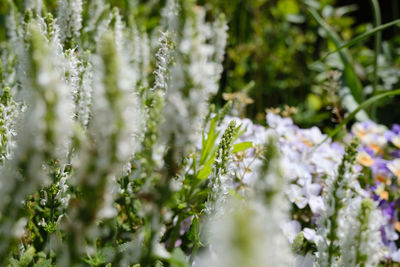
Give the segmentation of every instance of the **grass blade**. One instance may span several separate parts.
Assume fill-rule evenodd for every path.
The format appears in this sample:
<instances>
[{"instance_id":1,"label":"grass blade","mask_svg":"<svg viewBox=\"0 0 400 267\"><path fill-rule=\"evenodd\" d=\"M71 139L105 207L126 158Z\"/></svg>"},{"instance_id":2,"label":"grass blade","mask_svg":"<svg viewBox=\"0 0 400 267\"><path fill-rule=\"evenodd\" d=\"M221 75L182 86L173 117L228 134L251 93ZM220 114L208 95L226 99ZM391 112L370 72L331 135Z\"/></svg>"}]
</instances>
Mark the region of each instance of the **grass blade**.
<instances>
[{"instance_id":1,"label":"grass blade","mask_svg":"<svg viewBox=\"0 0 400 267\"><path fill-rule=\"evenodd\" d=\"M398 19L385 24L381 25L365 32L357 36L353 39L346 43L341 45L334 50L328 53L320 59L313 63L311 65L316 63L316 62L320 62L325 60L326 58L335 53L339 52L344 49L352 46L359 43L364 40L371 36L388 28L394 26L398 24L400 25L400 19Z\"/></svg>"},{"instance_id":2,"label":"grass blade","mask_svg":"<svg viewBox=\"0 0 400 267\"><path fill-rule=\"evenodd\" d=\"M375 33L374 48L374 55L373 76L373 81L372 83L373 91L372 95L375 95L377 91L378 79L378 74L377 76L378 68L378 57L380 53L381 41L382 37L382 33L383 32L379 31ZM374 16L374 26L378 28L381 23L381 19L380 8L379 4L377 0L370 0L371 2L372 7ZM374 103L371 108L371 115L375 120L376 110L376 106Z\"/></svg>"},{"instance_id":3,"label":"grass blade","mask_svg":"<svg viewBox=\"0 0 400 267\"><path fill-rule=\"evenodd\" d=\"M340 49L342 50L338 50L340 57L344 67L344 79L346 84L349 88L353 97L357 103L361 103L363 100L363 94L362 85L359 79L354 70L351 57L345 48ZM308 8L308 10L321 27L325 30L329 38L335 45L338 48L343 46L342 44L343 42L333 29L326 23L316 10L312 8Z\"/></svg>"}]
</instances>

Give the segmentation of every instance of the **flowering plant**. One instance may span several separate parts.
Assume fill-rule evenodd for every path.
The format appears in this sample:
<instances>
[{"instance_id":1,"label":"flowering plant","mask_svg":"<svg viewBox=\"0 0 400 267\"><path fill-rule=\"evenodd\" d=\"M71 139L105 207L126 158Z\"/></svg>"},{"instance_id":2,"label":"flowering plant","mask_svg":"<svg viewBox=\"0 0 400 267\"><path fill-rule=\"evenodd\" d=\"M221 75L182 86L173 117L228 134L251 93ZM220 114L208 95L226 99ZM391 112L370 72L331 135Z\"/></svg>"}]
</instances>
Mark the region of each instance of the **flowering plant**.
<instances>
[{"instance_id":1,"label":"flowering plant","mask_svg":"<svg viewBox=\"0 0 400 267\"><path fill-rule=\"evenodd\" d=\"M27 1L23 12L9 0L8 39L2 45L0 53L0 212L0 265L21 266L319 266L369 266L400 261L400 251L397 247L399 226L397 214L400 171L400 132L398 124L389 130L370 121L355 124L341 142L333 142L317 128L301 129L289 117L296 110L289 108L281 115L271 112L266 115L267 126L254 124L251 120L232 116L241 113L242 105L234 105L229 101L218 110L209 101L218 91L228 27L224 15L209 17L204 8L196 5L194 0L168 0L162 10L160 25L149 35L133 19L122 16L118 8L112 8L101 1L58 1L57 14L48 13L42 1Z\"/></svg>"}]
</instances>

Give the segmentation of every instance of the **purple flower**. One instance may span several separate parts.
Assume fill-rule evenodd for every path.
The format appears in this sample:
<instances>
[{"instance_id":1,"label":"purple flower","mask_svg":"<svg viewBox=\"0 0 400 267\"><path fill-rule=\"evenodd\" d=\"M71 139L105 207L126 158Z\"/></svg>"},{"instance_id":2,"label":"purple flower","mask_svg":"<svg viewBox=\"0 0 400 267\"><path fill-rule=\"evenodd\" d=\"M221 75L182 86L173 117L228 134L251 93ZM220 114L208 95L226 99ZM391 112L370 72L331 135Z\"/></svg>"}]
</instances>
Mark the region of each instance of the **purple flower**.
<instances>
[{"instance_id":1,"label":"purple flower","mask_svg":"<svg viewBox=\"0 0 400 267\"><path fill-rule=\"evenodd\" d=\"M394 241L390 242L386 245L388 250L386 257L391 259L395 262L400 262L400 251L397 247L395 243L396 242L392 242Z\"/></svg>"},{"instance_id":2,"label":"purple flower","mask_svg":"<svg viewBox=\"0 0 400 267\"><path fill-rule=\"evenodd\" d=\"M332 142L331 145L330 145L333 150L337 152L337 155L343 155L345 151L343 145L339 144L341 143L336 142Z\"/></svg>"},{"instance_id":3,"label":"purple flower","mask_svg":"<svg viewBox=\"0 0 400 267\"><path fill-rule=\"evenodd\" d=\"M393 124L392 129L392 131L396 134L400 134L400 125L398 124Z\"/></svg>"},{"instance_id":4,"label":"purple flower","mask_svg":"<svg viewBox=\"0 0 400 267\"><path fill-rule=\"evenodd\" d=\"M373 155L374 157L375 152L374 154L374 150L369 147L362 147L358 148L358 151L361 152L365 152L372 157Z\"/></svg>"},{"instance_id":5,"label":"purple flower","mask_svg":"<svg viewBox=\"0 0 400 267\"><path fill-rule=\"evenodd\" d=\"M393 136L397 135L392 131L389 130L384 133L384 137L389 141L391 141L393 137Z\"/></svg>"},{"instance_id":6,"label":"purple flower","mask_svg":"<svg viewBox=\"0 0 400 267\"><path fill-rule=\"evenodd\" d=\"M371 166L376 163L373 157L374 155L374 151L371 149L367 147L360 147L358 150L359 152L357 156L357 162L364 166L370 167Z\"/></svg>"},{"instance_id":7,"label":"purple flower","mask_svg":"<svg viewBox=\"0 0 400 267\"><path fill-rule=\"evenodd\" d=\"M387 246L389 245L389 241L388 241L385 229L385 226L381 226L380 229L381 234L383 243Z\"/></svg>"},{"instance_id":8,"label":"purple flower","mask_svg":"<svg viewBox=\"0 0 400 267\"><path fill-rule=\"evenodd\" d=\"M385 200L382 200L379 204L379 208L381 209L382 213L387 220L392 221L395 217L395 202L390 202L390 203Z\"/></svg>"},{"instance_id":9,"label":"purple flower","mask_svg":"<svg viewBox=\"0 0 400 267\"><path fill-rule=\"evenodd\" d=\"M392 151L390 155L395 158L400 158L400 149L398 150L396 150Z\"/></svg>"},{"instance_id":10,"label":"purple flower","mask_svg":"<svg viewBox=\"0 0 400 267\"><path fill-rule=\"evenodd\" d=\"M394 241L398 239L398 235L395 230L392 224L390 223L387 224L382 226L381 226L380 230L382 238L383 243L387 246L388 246Z\"/></svg>"},{"instance_id":11,"label":"purple flower","mask_svg":"<svg viewBox=\"0 0 400 267\"><path fill-rule=\"evenodd\" d=\"M375 179L380 182L386 184L391 184L391 177L393 176L392 173L387 166L388 161L381 158L376 158L374 159L374 163L371 167L371 170Z\"/></svg>"}]
</instances>

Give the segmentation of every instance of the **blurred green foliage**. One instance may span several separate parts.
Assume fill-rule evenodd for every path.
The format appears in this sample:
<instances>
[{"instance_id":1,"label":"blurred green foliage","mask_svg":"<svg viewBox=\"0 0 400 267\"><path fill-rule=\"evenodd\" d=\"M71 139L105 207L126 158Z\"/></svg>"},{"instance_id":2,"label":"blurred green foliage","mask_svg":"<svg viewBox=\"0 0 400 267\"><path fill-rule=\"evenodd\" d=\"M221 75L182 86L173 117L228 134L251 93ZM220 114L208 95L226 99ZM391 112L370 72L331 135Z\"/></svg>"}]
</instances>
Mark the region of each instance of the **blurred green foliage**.
<instances>
[{"instance_id":1,"label":"blurred green foliage","mask_svg":"<svg viewBox=\"0 0 400 267\"><path fill-rule=\"evenodd\" d=\"M264 118L263 114L266 107L282 107L286 105L297 107L299 111L295 118L296 122L304 126L318 125L328 127L342 119L345 111L341 104L340 89L346 85L346 81L342 78L333 82L331 70L336 70L340 75L345 70L336 53L325 62L312 69L310 65L329 51L335 49L335 45L306 9L310 7L314 8L332 28L345 43L373 26L372 22L367 24L356 24L357 20L351 15L358 7L354 5L338 6L334 0L311 1L285 0L272 1L260 0L243 1L239 0L230 1L204 0L201 4L209 4L211 10L226 12L229 22L229 37L225 67L225 74L222 81L223 92L234 92L241 91L246 88L250 97L254 99L254 104L248 106L246 115L260 121ZM378 57L380 61L380 90L391 90L398 88L399 66L399 51L394 48L398 41L393 39L385 42ZM360 80L364 89L364 95L368 97L372 80L374 52L369 42L363 42L367 45L358 45L350 49L349 54L353 59L350 66ZM378 110L378 118L387 123L393 122L399 114L387 114L382 112L382 105L394 104L393 100L385 100ZM394 82L385 88L385 80L390 80ZM215 101L221 101L220 94Z\"/></svg>"},{"instance_id":2,"label":"blurred green foliage","mask_svg":"<svg viewBox=\"0 0 400 267\"><path fill-rule=\"evenodd\" d=\"M293 119L302 126L316 125L329 128L342 119L347 111L342 104L342 96L338 96L348 80L343 78L332 80L332 70L338 71L339 75L343 72L343 64L336 53L310 69L310 65L327 53L335 49L335 45L307 10L310 7L314 8L323 19L337 34L345 42L372 27L373 21L366 23L358 23L354 12L360 7L350 4L355 1L346 1L351 5L341 6L334 0L213 0L197 0L198 4L207 7L208 16L214 17L221 12L225 13L229 23L229 37L220 92L213 100L219 107L224 104L223 93L241 92L254 100L247 104L245 115L260 123L264 121L264 109L270 107L284 107L285 105L297 107L298 112ZM400 37L393 35L379 46L378 65L378 83L377 92L399 88L400 64ZM151 32L158 25L160 12L166 0L107 0L110 5L119 7L123 15L129 20L133 20L145 30ZM361 82L365 98L372 95L374 55L373 40L370 39L349 49L352 70ZM393 123L400 116L400 112L393 111L399 99L384 100L377 104L377 112L370 117L386 124ZM7 0L0 0L0 40L5 40L8 8ZM56 10L57 0L44 0L46 8ZM24 0L15 0L13 4L22 9ZM371 5L368 1L364 5ZM373 12L371 6L371 18ZM392 5L397 3L393 0Z\"/></svg>"}]
</instances>

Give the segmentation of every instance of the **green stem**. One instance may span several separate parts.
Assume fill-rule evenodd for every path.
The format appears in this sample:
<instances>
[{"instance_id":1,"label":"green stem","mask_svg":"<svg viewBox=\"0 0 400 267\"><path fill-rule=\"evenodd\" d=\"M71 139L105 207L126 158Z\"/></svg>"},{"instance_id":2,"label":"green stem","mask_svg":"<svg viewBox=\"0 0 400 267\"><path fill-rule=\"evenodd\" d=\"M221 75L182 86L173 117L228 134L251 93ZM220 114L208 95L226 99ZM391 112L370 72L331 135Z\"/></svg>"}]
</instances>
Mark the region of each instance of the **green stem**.
<instances>
[{"instance_id":1,"label":"green stem","mask_svg":"<svg viewBox=\"0 0 400 267\"><path fill-rule=\"evenodd\" d=\"M190 256L189 263L190 266L192 266L194 260L196 255L199 248L199 243L197 243L199 242L195 243L194 247Z\"/></svg>"},{"instance_id":2,"label":"green stem","mask_svg":"<svg viewBox=\"0 0 400 267\"><path fill-rule=\"evenodd\" d=\"M392 0L392 4L393 16L394 19L398 19L400 16L399 7L400 9L399 5L399 1L397 0ZM398 28L395 28L394 31L394 36L399 33Z\"/></svg>"},{"instance_id":3,"label":"green stem","mask_svg":"<svg viewBox=\"0 0 400 267\"><path fill-rule=\"evenodd\" d=\"M374 45L374 59L373 80L373 91L372 95L375 95L377 91L378 79L378 74L377 76L378 68L378 57L380 53L380 51L382 35L381 31L377 31L374 35L375 36ZM372 5L372 8L374 16L374 27L376 27L380 26L381 22L380 6L377 0L370 0ZM376 114L376 108L377 108L376 104L373 104L371 108L371 112L372 118L374 118L375 120Z\"/></svg>"},{"instance_id":4,"label":"green stem","mask_svg":"<svg viewBox=\"0 0 400 267\"><path fill-rule=\"evenodd\" d=\"M181 222L183 221L182 214L181 212L178 217L177 224L176 224L174 229L172 230L170 244L170 250L172 251L175 247L176 240L178 239L179 235Z\"/></svg>"},{"instance_id":5,"label":"green stem","mask_svg":"<svg viewBox=\"0 0 400 267\"><path fill-rule=\"evenodd\" d=\"M334 199L334 212L329 220L330 220L331 224L330 226L330 230L327 237L330 242L328 249L328 265L326 266L331 266L333 257L334 257L335 251L337 247L336 242L335 242L337 238L336 233L338 225L337 219L339 211L342 207L343 205L340 199L336 196L336 192L339 186L343 179L343 175L339 175L336 181L335 182L335 190L333 191Z\"/></svg>"}]
</instances>

